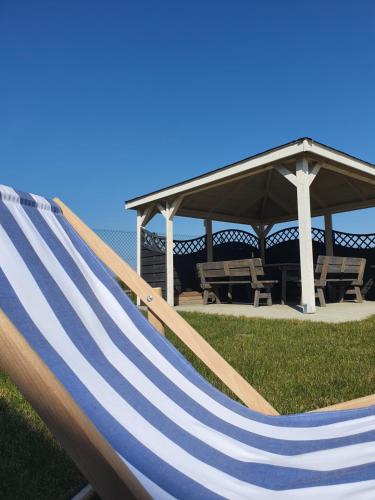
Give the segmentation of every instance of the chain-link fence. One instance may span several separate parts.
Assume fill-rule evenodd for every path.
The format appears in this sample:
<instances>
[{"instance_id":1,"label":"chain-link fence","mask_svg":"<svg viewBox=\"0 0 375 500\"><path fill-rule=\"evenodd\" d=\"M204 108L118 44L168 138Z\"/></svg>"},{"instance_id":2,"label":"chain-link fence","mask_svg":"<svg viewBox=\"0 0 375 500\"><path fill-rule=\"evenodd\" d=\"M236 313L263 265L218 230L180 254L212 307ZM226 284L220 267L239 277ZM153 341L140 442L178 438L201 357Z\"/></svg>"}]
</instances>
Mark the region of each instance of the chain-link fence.
<instances>
[{"instance_id":1,"label":"chain-link fence","mask_svg":"<svg viewBox=\"0 0 375 500\"><path fill-rule=\"evenodd\" d=\"M136 270L136 232L134 231L119 230L113 229L93 229L98 235L104 241L130 265ZM195 235L176 234L174 238L176 240L189 240L195 238Z\"/></svg>"},{"instance_id":2,"label":"chain-link fence","mask_svg":"<svg viewBox=\"0 0 375 500\"><path fill-rule=\"evenodd\" d=\"M136 270L136 233L131 231L122 230L100 229L94 229L94 230L102 240L106 243L117 253L130 265Z\"/></svg>"}]
</instances>

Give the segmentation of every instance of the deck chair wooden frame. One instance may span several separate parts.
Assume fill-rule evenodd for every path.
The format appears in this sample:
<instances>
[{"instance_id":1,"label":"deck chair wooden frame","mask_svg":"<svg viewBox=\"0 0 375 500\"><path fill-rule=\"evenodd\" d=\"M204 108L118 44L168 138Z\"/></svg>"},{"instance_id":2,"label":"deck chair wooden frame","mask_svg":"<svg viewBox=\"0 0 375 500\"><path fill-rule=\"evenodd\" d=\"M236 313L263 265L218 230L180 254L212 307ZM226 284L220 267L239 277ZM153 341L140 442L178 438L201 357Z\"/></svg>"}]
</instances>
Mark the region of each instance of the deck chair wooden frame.
<instances>
[{"instance_id":1,"label":"deck chair wooden frame","mask_svg":"<svg viewBox=\"0 0 375 500\"><path fill-rule=\"evenodd\" d=\"M2 311L0 311L0 335L1 367L10 377L29 401L80 469L92 486L84 488L83 493L74 498L87 498L94 489L101 497L115 500L126 498L151 498L130 470L73 400L69 394ZM166 325L249 407L259 412L270 415L278 415L277 411L240 375L172 308L125 262L67 207L58 199L53 199L62 210L65 217L81 237L109 269L123 281L142 301L162 323ZM365 407L375 404L375 394L320 409L314 411L327 411ZM46 393L51 394L49 398L44 397Z\"/></svg>"}]
</instances>

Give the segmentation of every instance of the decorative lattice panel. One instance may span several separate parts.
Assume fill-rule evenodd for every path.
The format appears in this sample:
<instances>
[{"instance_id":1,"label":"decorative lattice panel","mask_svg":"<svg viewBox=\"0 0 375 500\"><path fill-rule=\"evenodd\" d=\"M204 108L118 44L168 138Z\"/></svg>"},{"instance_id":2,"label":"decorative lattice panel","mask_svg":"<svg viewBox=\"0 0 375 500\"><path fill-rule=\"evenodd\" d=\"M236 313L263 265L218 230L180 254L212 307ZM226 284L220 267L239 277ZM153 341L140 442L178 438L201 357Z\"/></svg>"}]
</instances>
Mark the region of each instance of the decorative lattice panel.
<instances>
[{"instance_id":1,"label":"decorative lattice panel","mask_svg":"<svg viewBox=\"0 0 375 500\"><path fill-rule=\"evenodd\" d=\"M243 243L253 247L258 248L259 246L259 241L258 237L248 232L240 230L224 230L213 234L213 245L217 245L226 243L230 243L234 242L239 243Z\"/></svg>"},{"instance_id":2,"label":"decorative lattice panel","mask_svg":"<svg viewBox=\"0 0 375 500\"><path fill-rule=\"evenodd\" d=\"M312 237L313 241L320 243L325 243L325 231L322 229L312 228Z\"/></svg>"},{"instance_id":3,"label":"decorative lattice panel","mask_svg":"<svg viewBox=\"0 0 375 500\"><path fill-rule=\"evenodd\" d=\"M277 245L286 241L297 240L299 237L298 227L293 227L291 228L287 228L273 233L266 238L266 248L270 248L275 245Z\"/></svg>"},{"instance_id":4,"label":"decorative lattice panel","mask_svg":"<svg viewBox=\"0 0 375 500\"><path fill-rule=\"evenodd\" d=\"M290 228L286 228L282 230L276 232L270 235L266 239L266 247L267 249L284 242L291 241L299 239L299 232L298 227L292 227ZM313 241L320 243L324 243L325 239L324 230L316 228L312 228L312 237Z\"/></svg>"},{"instance_id":5,"label":"decorative lattice panel","mask_svg":"<svg viewBox=\"0 0 375 500\"><path fill-rule=\"evenodd\" d=\"M241 243L255 248L259 248L259 240L257 236L251 233L240 230L223 230L213 234L213 243L214 247L220 245L230 243ZM335 245L356 249L368 249L375 248L375 234L357 234L333 231ZM174 255L187 255L202 251L206 248L206 237L202 236L197 238L186 240L174 240ZM299 236L298 227L291 227L276 232L270 235L266 239L266 248L268 249L285 242L298 240ZM143 232L143 248L160 252L165 252L165 237L145 230ZM105 236L107 240L109 235L113 246L117 246L122 245L123 236L122 232L113 232L106 234L101 230L101 236ZM312 238L314 242L325 244L325 234L323 229L312 228Z\"/></svg>"},{"instance_id":6,"label":"decorative lattice panel","mask_svg":"<svg viewBox=\"0 0 375 500\"><path fill-rule=\"evenodd\" d=\"M258 238L254 235L245 231L239 230L225 230L213 233L213 245L215 246L227 243L243 243L256 248L258 247ZM178 240L174 242L174 254L179 255L185 255L195 253L204 250L206 246L206 236L201 237L189 240Z\"/></svg>"},{"instance_id":7,"label":"decorative lattice panel","mask_svg":"<svg viewBox=\"0 0 375 500\"><path fill-rule=\"evenodd\" d=\"M375 248L375 234L357 234L334 231L334 241L335 245L337 245L349 248L360 249L368 249Z\"/></svg>"},{"instance_id":8,"label":"decorative lattice panel","mask_svg":"<svg viewBox=\"0 0 375 500\"><path fill-rule=\"evenodd\" d=\"M166 245L165 242L165 237L161 236L156 233L153 233L146 230L142 230L142 247L147 249L150 250L160 252L165 252Z\"/></svg>"},{"instance_id":9,"label":"decorative lattice panel","mask_svg":"<svg viewBox=\"0 0 375 500\"><path fill-rule=\"evenodd\" d=\"M206 239L204 235L200 237L188 240L174 240L174 254L179 255L186 255L194 253L203 250L206 246Z\"/></svg>"}]
</instances>

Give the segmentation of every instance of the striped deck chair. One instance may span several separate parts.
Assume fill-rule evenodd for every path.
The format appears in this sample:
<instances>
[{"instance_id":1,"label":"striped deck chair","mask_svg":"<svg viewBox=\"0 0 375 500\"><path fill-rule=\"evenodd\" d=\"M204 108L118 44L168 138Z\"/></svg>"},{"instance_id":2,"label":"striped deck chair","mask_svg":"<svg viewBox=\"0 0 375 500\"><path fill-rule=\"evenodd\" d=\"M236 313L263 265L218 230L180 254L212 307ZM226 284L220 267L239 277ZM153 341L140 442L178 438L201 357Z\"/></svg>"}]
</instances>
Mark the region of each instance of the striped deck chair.
<instances>
[{"instance_id":1,"label":"striped deck chair","mask_svg":"<svg viewBox=\"0 0 375 500\"><path fill-rule=\"evenodd\" d=\"M151 288L59 201L48 201L41 197L0 187L0 363L30 401L98 493L103 499L132 498L198 498L295 499L338 498L375 499L375 406L370 406L349 410L321 412L288 416L270 415L276 411L210 348L188 324L159 297L153 297ZM173 346L153 328L118 286L108 265L136 292L161 320L173 328L217 374L222 368L228 385L251 406L263 412L247 408L222 394L201 377Z\"/></svg>"}]
</instances>

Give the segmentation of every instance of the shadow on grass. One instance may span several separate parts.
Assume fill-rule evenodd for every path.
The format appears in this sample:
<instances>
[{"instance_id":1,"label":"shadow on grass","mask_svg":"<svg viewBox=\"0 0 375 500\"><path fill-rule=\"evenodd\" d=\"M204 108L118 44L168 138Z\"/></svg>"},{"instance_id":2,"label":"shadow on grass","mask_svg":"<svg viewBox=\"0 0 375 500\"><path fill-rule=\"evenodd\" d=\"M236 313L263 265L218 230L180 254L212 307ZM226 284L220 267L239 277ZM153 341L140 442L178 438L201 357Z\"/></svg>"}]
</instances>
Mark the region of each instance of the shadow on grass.
<instances>
[{"instance_id":1,"label":"shadow on grass","mask_svg":"<svg viewBox=\"0 0 375 500\"><path fill-rule=\"evenodd\" d=\"M66 499L70 498L84 486L87 482L63 450L56 442L42 421L7 378L0 373L0 442L1 457L0 462L0 499L5 500L21 500Z\"/></svg>"}]
</instances>

